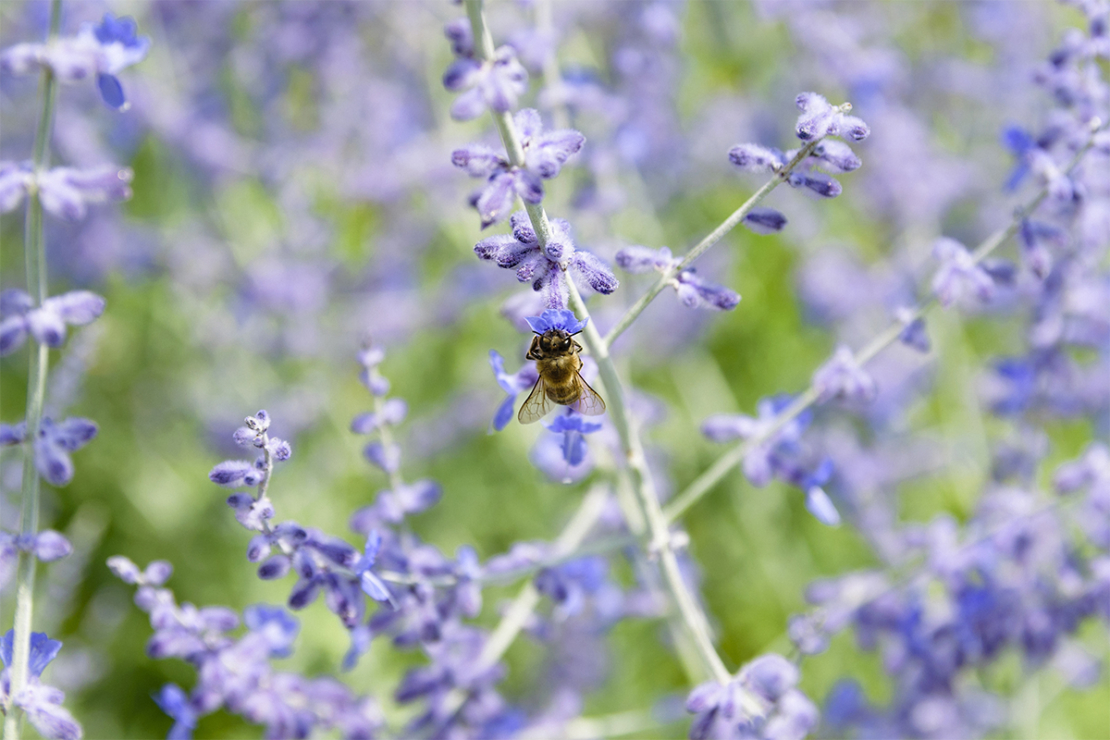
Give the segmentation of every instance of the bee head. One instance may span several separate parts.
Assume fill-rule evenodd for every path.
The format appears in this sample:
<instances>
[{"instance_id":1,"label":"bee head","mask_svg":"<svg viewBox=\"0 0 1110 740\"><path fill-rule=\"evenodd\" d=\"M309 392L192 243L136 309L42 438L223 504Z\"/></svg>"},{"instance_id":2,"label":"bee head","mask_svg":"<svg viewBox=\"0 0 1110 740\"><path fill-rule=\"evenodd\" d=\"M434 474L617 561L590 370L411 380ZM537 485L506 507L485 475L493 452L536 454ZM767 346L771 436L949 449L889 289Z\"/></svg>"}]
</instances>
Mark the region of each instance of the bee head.
<instances>
[{"instance_id":1,"label":"bee head","mask_svg":"<svg viewBox=\"0 0 1110 740\"><path fill-rule=\"evenodd\" d=\"M552 328L540 335L540 347L545 352L569 352L573 344L572 335L562 329Z\"/></svg>"}]
</instances>

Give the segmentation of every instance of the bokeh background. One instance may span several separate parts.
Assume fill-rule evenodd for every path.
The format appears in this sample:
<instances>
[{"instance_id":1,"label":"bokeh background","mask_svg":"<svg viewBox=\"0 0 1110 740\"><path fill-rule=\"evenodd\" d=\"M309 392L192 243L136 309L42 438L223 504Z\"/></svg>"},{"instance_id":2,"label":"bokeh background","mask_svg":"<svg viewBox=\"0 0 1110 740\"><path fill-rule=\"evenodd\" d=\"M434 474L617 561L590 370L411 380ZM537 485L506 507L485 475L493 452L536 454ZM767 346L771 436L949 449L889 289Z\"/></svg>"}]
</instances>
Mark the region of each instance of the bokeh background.
<instances>
[{"instance_id":1,"label":"bokeh background","mask_svg":"<svg viewBox=\"0 0 1110 740\"><path fill-rule=\"evenodd\" d=\"M450 165L453 148L492 138L486 118L458 124L439 78L452 58L441 27L462 11L447 1L64 2L63 34L110 12L133 16L152 44L147 60L121 74L132 108L119 115L101 105L91 84L61 88L53 146L55 162L84 166L115 163L134 169L132 200L99 207L80 223L47 222L51 290L92 288L109 301L105 316L52 355L51 413L93 418L101 434L76 456L73 484L47 492L43 519L71 537L76 555L41 571L35 625L66 644L51 675L90 738L162 737L170 724L149 696L166 681L192 686L192 668L144 656L150 625L103 563L112 555L173 561L177 598L200 605L282 603L289 583L259 581L244 556L247 539L206 472L235 451L230 437L245 415L265 407L295 451L270 488L279 516L338 534L387 482L360 454L366 439L349 433L350 417L371 407L354 356L368 336L388 350L382 371L411 411L400 431L406 479L430 477L444 484L444 500L412 522L419 535L448 553L468 542L486 559L521 541L551 539L588 486L551 481L528 460L539 426L488 433L501 396L486 359L495 348L517 369L528 339L500 314L503 301L522 293L511 274L477 262L478 219L465 200L476 184ZM626 244L687 248L730 213L762 182L730 166L727 149L744 140L790 148L797 92L814 89L835 102L851 100L873 131L839 199L819 202L782 187L768 201L791 221L779 236L736 230L698 264L700 274L741 292L743 303L729 314L690 311L665 292L615 349L622 371L651 401L653 460L669 492L690 481L723 450L695 432L712 412L752 412L760 397L801 390L839 340L858 346L881 325L888 295L914 295L906 274L927 281L930 240L943 233L972 244L1008 220L1014 200L1002 187L1014 162L998 138L1005 124L1033 125L1052 102L1031 81L1035 71L1080 13L1048 2L524 2L492 1L487 8L495 38L515 44L533 76L526 102L586 133L586 148L548 189L546 209L573 222L579 242L609 260ZM882 391L875 413L899 415L888 443L904 474L875 488L902 522L969 516L991 471L991 442L1008 424L983 411L983 370L989 357L1021 351L1021 326L1010 317L937 314L927 357L896 345L876 365ZM799 491L776 484L756 490L736 470L685 518L722 654L735 666L769 650L788 652L787 618L805 609L804 588L815 579L879 563L857 527L826 528L807 514ZM690 687L659 620L622 621L611 634L604 681L587 702L586 715L643 710ZM1006 737L1110 737L1110 682L1076 693L1050 672L1030 678L1016 654L977 677L983 686L1038 702L1007 727ZM818 702L843 675L856 676L875 702L891 695L878 658L841 634L825 654L804 662L802 688ZM27 159L34 129L36 79L0 78L0 158ZM335 674L349 639L320 602L300 614L303 626L291 668ZM392 719L406 716L389 695L413 657L380 642L345 680L379 697ZM46 2L0 3L0 46L44 36ZM1050 422L1047 469L1077 455L1098 430L1083 419ZM0 360L0 420L16 422L25 405L26 361L21 353ZM543 649L524 637L508 654L510 698L535 692ZM21 214L0 221L2 288L23 287ZM649 282L623 274L618 293L592 301L595 319L605 330ZM16 451L0 451L4 528L17 527L20 464ZM546 38L555 38L562 79L589 92L568 112L542 68ZM258 731L219 713L202 723L199 737L251 737ZM1091 625L1080 635L1095 652L1107 653L1105 626ZM481 621L493 625L505 589L491 589ZM682 716L640 736L684 736ZM606 477L607 456L595 441L596 480ZM9 624L13 600L4 595L0 611Z\"/></svg>"}]
</instances>

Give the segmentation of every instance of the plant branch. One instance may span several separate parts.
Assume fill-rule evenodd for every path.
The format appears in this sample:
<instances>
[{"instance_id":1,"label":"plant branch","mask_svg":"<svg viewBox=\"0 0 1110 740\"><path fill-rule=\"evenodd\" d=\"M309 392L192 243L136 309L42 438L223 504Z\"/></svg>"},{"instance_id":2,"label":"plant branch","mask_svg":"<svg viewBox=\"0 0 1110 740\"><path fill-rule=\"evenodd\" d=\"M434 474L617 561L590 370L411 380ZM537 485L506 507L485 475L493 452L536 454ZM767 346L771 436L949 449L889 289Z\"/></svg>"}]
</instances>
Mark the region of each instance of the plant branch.
<instances>
[{"instance_id":1,"label":"plant branch","mask_svg":"<svg viewBox=\"0 0 1110 740\"><path fill-rule=\"evenodd\" d=\"M724 453L664 508L665 522L674 522L706 494L753 450L770 439L792 420L816 403L820 394L812 383L792 403L783 410L767 428ZM926 315L938 305L936 298L930 297L913 309L902 319L893 322L852 357L859 366L863 366L898 339L907 324ZM976 265L981 262L1018 231L1022 220L1035 210L1047 198L1047 185L1042 185L1036 194L1016 211L1009 225L993 233L980 243L971 254ZM1064 170L1068 174L1075 168L1093 145L1094 136L1102 127L1101 121L1092 123L1091 138L1078 150Z\"/></svg>"},{"instance_id":2,"label":"plant branch","mask_svg":"<svg viewBox=\"0 0 1110 740\"><path fill-rule=\"evenodd\" d=\"M799 150L797 154L721 224L692 248L678 264L663 271L657 280L629 309L606 335L603 341L606 347L610 347L613 343L638 317L659 293L663 291L679 273L688 268L690 264L711 247L721 240L734 228L773 190L803 161L807 158L824 137L809 142Z\"/></svg>"}]
</instances>

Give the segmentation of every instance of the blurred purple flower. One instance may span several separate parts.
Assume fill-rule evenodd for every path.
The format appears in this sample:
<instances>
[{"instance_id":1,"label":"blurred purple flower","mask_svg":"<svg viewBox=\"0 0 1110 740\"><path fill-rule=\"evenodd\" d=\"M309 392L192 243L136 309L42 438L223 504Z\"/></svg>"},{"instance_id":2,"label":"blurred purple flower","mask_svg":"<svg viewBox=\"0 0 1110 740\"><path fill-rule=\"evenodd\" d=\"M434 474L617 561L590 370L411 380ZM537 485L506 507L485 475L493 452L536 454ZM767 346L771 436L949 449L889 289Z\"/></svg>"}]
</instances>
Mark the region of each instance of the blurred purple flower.
<instances>
[{"instance_id":1,"label":"blurred purple flower","mask_svg":"<svg viewBox=\"0 0 1110 740\"><path fill-rule=\"evenodd\" d=\"M515 124L525 156L524 167L512 167L503 149L499 154L486 146L474 145L456 150L452 155L452 164L466 170L471 177L486 178L487 184L472 202L481 216L482 229L501 220L509 214L518 195L525 203L536 204L541 203L544 193L542 180L555 178L568 158L580 150L585 140L581 133L568 129L544 132L538 110L524 109L515 114Z\"/></svg>"},{"instance_id":2,"label":"blurred purple flower","mask_svg":"<svg viewBox=\"0 0 1110 740\"><path fill-rule=\"evenodd\" d=\"M505 113L516 107L518 97L524 92L527 86L528 73L517 59L514 50L508 46L503 46L495 50L493 59L480 62L474 55L473 43L457 21L446 25L445 32L457 57L443 75L444 88L452 92L461 92L451 107L451 116L457 120L468 120L478 117L488 108L499 113Z\"/></svg>"},{"instance_id":3,"label":"blurred purple flower","mask_svg":"<svg viewBox=\"0 0 1110 740\"><path fill-rule=\"evenodd\" d=\"M984 268L975 262L974 258L962 244L950 238L940 238L934 246L934 255L940 262L940 266L932 281L932 290L942 305L948 307L972 290L980 300L987 301L994 295L994 280Z\"/></svg>"},{"instance_id":4,"label":"blurred purple flower","mask_svg":"<svg viewBox=\"0 0 1110 740\"><path fill-rule=\"evenodd\" d=\"M88 291L73 291L46 299L41 307L33 309L33 302L30 296L21 290L13 289L0 293L0 356L11 353L20 347L29 333L40 343L50 347L61 347L66 337L66 325L77 326L89 324L102 314L106 303L104 298Z\"/></svg>"},{"instance_id":5,"label":"blurred purple flower","mask_svg":"<svg viewBox=\"0 0 1110 740\"><path fill-rule=\"evenodd\" d=\"M33 443L33 451L36 468L46 481L55 486L64 486L70 482L75 472L69 453L80 449L95 437L98 431L97 425L89 419L73 417L56 423L48 417L44 417L41 422L38 436ZM13 445L25 442L26 428L23 423L13 426L0 424L0 445Z\"/></svg>"},{"instance_id":6,"label":"blurred purple flower","mask_svg":"<svg viewBox=\"0 0 1110 740\"><path fill-rule=\"evenodd\" d=\"M144 59L150 46L150 38L137 36L137 28L133 19L126 17L117 19L107 12L100 25L84 24L76 36L52 40L47 43L21 43L7 49L0 55L0 67L9 73L17 75L33 73L40 68L49 68L60 82L71 83L95 77L104 103L115 109L124 110L129 106L117 76L120 71Z\"/></svg>"},{"instance_id":7,"label":"blurred purple flower","mask_svg":"<svg viewBox=\"0 0 1110 740\"><path fill-rule=\"evenodd\" d=\"M36 534L26 535L17 535L0 531L0 588L7 584L15 568L20 551L29 553L42 562L52 562L68 556L72 551L72 546L63 535L53 530L44 530Z\"/></svg>"}]
</instances>

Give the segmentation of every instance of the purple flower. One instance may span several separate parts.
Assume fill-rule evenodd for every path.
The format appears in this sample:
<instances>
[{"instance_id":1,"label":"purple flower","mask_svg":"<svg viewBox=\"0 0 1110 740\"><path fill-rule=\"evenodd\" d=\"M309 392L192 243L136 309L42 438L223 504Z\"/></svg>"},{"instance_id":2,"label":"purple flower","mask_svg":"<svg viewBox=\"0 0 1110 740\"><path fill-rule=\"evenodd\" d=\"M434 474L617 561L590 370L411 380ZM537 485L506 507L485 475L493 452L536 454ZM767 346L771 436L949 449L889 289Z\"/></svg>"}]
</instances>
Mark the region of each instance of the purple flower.
<instances>
[{"instance_id":1,"label":"purple flower","mask_svg":"<svg viewBox=\"0 0 1110 740\"><path fill-rule=\"evenodd\" d=\"M128 103L116 74L145 58L150 44L149 38L137 36L136 23L129 17L117 18L106 13L99 27L86 23L76 36L59 39L44 44L22 43L5 50L0 56L0 67L14 75L29 74L42 67L50 68L58 80L67 83L90 79L95 75L100 93L105 103L118 110L126 110Z\"/></svg>"},{"instance_id":2,"label":"purple flower","mask_svg":"<svg viewBox=\"0 0 1110 740\"><path fill-rule=\"evenodd\" d=\"M105 306L105 299L88 291L73 291L46 299L41 307L33 308L32 298L21 290L6 290L0 297L0 357L19 349L29 333L40 343L50 347L60 347L66 338L66 325L79 326L89 324L102 314Z\"/></svg>"},{"instance_id":3,"label":"purple flower","mask_svg":"<svg viewBox=\"0 0 1110 740\"><path fill-rule=\"evenodd\" d=\"M704 280L697 276L694 268L689 268L677 273L669 283L675 291L679 301L689 308L701 308L717 310L732 310L742 298L734 291ZM665 247L655 250L640 245L622 248L616 255L617 264L627 271L633 273L642 273L654 270L665 273L677 267L682 261L673 257L669 248Z\"/></svg>"},{"instance_id":4,"label":"purple flower","mask_svg":"<svg viewBox=\"0 0 1110 740\"><path fill-rule=\"evenodd\" d=\"M737 166L747 171L754 172L775 172L790 161L781 150L764 147L757 144L747 143L734 146L729 152L729 159Z\"/></svg>"},{"instance_id":5,"label":"purple flower","mask_svg":"<svg viewBox=\"0 0 1110 740\"><path fill-rule=\"evenodd\" d=\"M154 702L175 722L167 735L167 740L191 740L193 732L196 728L199 717L199 713L188 695L179 687L175 684L170 683L163 686L161 690L153 696Z\"/></svg>"},{"instance_id":6,"label":"purple flower","mask_svg":"<svg viewBox=\"0 0 1110 740\"><path fill-rule=\"evenodd\" d=\"M127 584L157 587L163 585L172 574L173 567L168 561L158 560L150 562L145 570L140 570L136 564L124 556L113 556L108 559L107 564L110 570L119 578Z\"/></svg>"},{"instance_id":7,"label":"purple flower","mask_svg":"<svg viewBox=\"0 0 1110 740\"><path fill-rule=\"evenodd\" d=\"M264 478L264 473L256 464L244 461L230 460L219 463L209 472L209 478L212 482L225 487L252 486L258 485Z\"/></svg>"},{"instance_id":8,"label":"purple flower","mask_svg":"<svg viewBox=\"0 0 1110 740\"><path fill-rule=\"evenodd\" d=\"M400 424L407 415L407 405L404 400L394 398L383 402L381 411L365 413L355 417L351 423L351 432L358 434L368 434L386 425L393 426Z\"/></svg>"},{"instance_id":9,"label":"purple flower","mask_svg":"<svg viewBox=\"0 0 1110 740\"><path fill-rule=\"evenodd\" d=\"M424 479L411 484L400 484L396 489L379 492L374 503L356 511L350 518L350 526L352 530L362 533L368 533L374 529L387 524L395 525L401 522L405 516L416 514L426 510L439 501L442 496L442 488L433 481Z\"/></svg>"},{"instance_id":10,"label":"purple flower","mask_svg":"<svg viewBox=\"0 0 1110 740\"><path fill-rule=\"evenodd\" d=\"M1018 233L1023 261L1033 274L1040 279L1045 279L1051 271L1053 264L1052 252L1048 249L1050 245L1056 249L1062 247L1066 239L1066 234L1062 229L1050 224L1022 219Z\"/></svg>"},{"instance_id":11,"label":"purple flower","mask_svg":"<svg viewBox=\"0 0 1110 740\"><path fill-rule=\"evenodd\" d=\"M235 511L235 517L240 524L249 530L256 531L262 531L265 527L267 522L274 517L274 509L271 501L267 498L256 499L250 494L241 492L232 495L227 500L228 505Z\"/></svg>"},{"instance_id":12,"label":"purple flower","mask_svg":"<svg viewBox=\"0 0 1110 740\"><path fill-rule=\"evenodd\" d=\"M3 160L0 164L0 213L6 213L15 209L21 202L34 183L34 173L30 162L18 163Z\"/></svg>"},{"instance_id":13,"label":"purple flower","mask_svg":"<svg viewBox=\"0 0 1110 740\"><path fill-rule=\"evenodd\" d=\"M895 313L896 319L905 325L899 336L900 342L923 353L929 352L931 345L926 329L925 319L916 315L913 310L905 307L899 307Z\"/></svg>"},{"instance_id":14,"label":"purple flower","mask_svg":"<svg viewBox=\"0 0 1110 740\"><path fill-rule=\"evenodd\" d=\"M71 220L81 219L86 215L88 205L110 201L128 200L132 193L129 185L133 177L132 171L127 168L120 169L114 166L105 166L92 169L84 170L67 167L56 167L38 176L39 197L45 210L53 215Z\"/></svg>"},{"instance_id":15,"label":"purple flower","mask_svg":"<svg viewBox=\"0 0 1110 740\"><path fill-rule=\"evenodd\" d=\"M491 366L498 384L507 395L495 414L492 423L492 428L497 431L504 429L513 418L513 411L516 399L519 394L532 388L538 377L534 363L526 363L516 374L507 374L504 369L504 359L495 350L491 350L489 357Z\"/></svg>"},{"instance_id":16,"label":"purple flower","mask_svg":"<svg viewBox=\"0 0 1110 740\"><path fill-rule=\"evenodd\" d=\"M836 398L854 402L867 402L873 399L877 391L874 379L859 366L851 349L841 344L830 359L814 372L813 383L818 392L820 401L827 401Z\"/></svg>"},{"instance_id":17,"label":"purple flower","mask_svg":"<svg viewBox=\"0 0 1110 740\"><path fill-rule=\"evenodd\" d=\"M451 107L451 116L457 120L470 120L482 114L487 108L500 113L508 112L516 107L518 97L526 90L527 72L517 59L514 50L508 46L499 47L491 60L481 61L473 57L473 44L459 43L464 40L453 25L449 25L447 35L451 40L458 56L445 72L443 78L444 87L451 92L461 92Z\"/></svg>"},{"instance_id":18,"label":"purple flower","mask_svg":"<svg viewBox=\"0 0 1110 740\"><path fill-rule=\"evenodd\" d=\"M571 235L570 226L564 219L551 219L551 236L542 249L525 211L519 211L511 216L512 233L490 237L479 242L473 250L480 259L496 262L500 268L515 269L518 281L531 283L534 290L544 292L546 306L555 309L566 308L567 296L562 274L564 268L577 274L594 291L604 294L612 293L619 284L612 272L595 256L588 252L576 249Z\"/></svg>"},{"instance_id":19,"label":"purple flower","mask_svg":"<svg viewBox=\"0 0 1110 740\"><path fill-rule=\"evenodd\" d=\"M29 553L42 562L52 562L68 556L72 551L72 546L63 535L53 530L44 530L36 534L28 535L17 535L6 532L0 532L0 587L6 585L14 571L20 551Z\"/></svg>"},{"instance_id":20,"label":"purple flower","mask_svg":"<svg viewBox=\"0 0 1110 740\"><path fill-rule=\"evenodd\" d=\"M363 450L364 457L377 467L388 474L396 473L400 468L402 454L399 445L392 443L388 444L378 441L367 443Z\"/></svg>"},{"instance_id":21,"label":"purple flower","mask_svg":"<svg viewBox=\"0 0 1110 740\"><path fill-rule=\"evenodd\" d=\"M41 423L38 436L33 443L33 451L36 468L45 480L55 486L63 486L69 483L75 472L69 453L80 449L96 436L98 429L95 423L87 419L73 417L57 423L45 416ZM16 426L0 425L0 444L9 445L25 442L26 430L24 423Z\"/></svg>"},{"instance_id":22,"label":"purple flower","mask_svg":"<svg viewBox=\"0 0 1110 740\"><path fill-rule=\"evenodd\" d=\"M499 154L487 147L478 145L456 150L452 155L453 165L466 169L472 177L486 178L487 184L472 201L481 216L482 229L501 220L509 214L518 195L525 203L536 204L541 203L544 193L542 180L556 177L568 158L580 150L585 140L579 132L568 129L544 133L539 113L533 109L524 109L515 115L516 128L520 136L525 158L524 167L512 167L503 151Z\"/></svg>"},{"instance_id":23,"label":"purple flower","mask_svg":"<svg viewBox=\"0 0 1110 740\"><path fill-rule=\"evenodd\" d=\"M989 301L994 294L994 281L990 274L975 262L974 258L962 244L950 238L940 238L934 246L934 255L941 263L939 268L932 281L932 290L942 305L948 307L972 290L980 300Z\"/></svg>"},{"instance_id":24,"label":"purple flower","mask_svg":"<svg viewBox=\"0 0 1110 740\"><path fill-rule=\"evenodd\" d=\"M843 107L831 106L824 97L816 93L808 92L797 95L796 105L802 112L795 129L797 137L805 141L809 141L827 136L837 136L860 142L869 135L870 129L861 119L844 114Z\"/></svg>"},{"instance_id":25,"label":"purple flower","mask_svg":"<svg viewBox=\"0 0 1110 740\"><path fill-rule=\"evenodd\" d=\"M743 219L744 225L757 234L765 235L781 231L787 223L786 217L776 210L764 207L754 207Z\"/></svg>"},{"instance_id":26,"label":"purple flower","mask_svg":"<svg viewBox=\"0 0 1110 740\"><path fill-rule=\"evenodd\" d=\"M79 740L82 734L81 727L69 712L61 706L64 696L63 692L53 687L41 683L40 678L46 667L57 655L62 646L61 642L49 639L45 633L32 633L28 658L28 682L16 696L9 696L10 686L10 671L13 658L14 630L9 630L0 640L0 658L6 667L0 680L0 702L9 707L13 705L22 709L31 723L42 736L51 740Z\"/></svg>"},{"instance_id":27,"label":"purple flower","mask_svg":"<svg viewBox=\"0 0 1110 740\"><path fill-rule=\"evenodd\" d=\"M631 246L620 249L615 258L617 265L627 272L634 274L640 274L652 271L666 272L680 262L673 257L670 249L664 246L656 250L641 246Z\"/></svg>"},{"instance_id":28,"label":"purple flower","mask_svg":"<svg viewBox=\"0 0 1110 740\"><path fill-rule=\"evenodd\" d=\"M697 276L693 268L689 268L678 273L672 283L678 298L682 304L690 308L702 308L714 310L731 310L737 306L741 299L740 295L729 289L706 281Z\"/></svg>"},{"instance_id":29,"label":"purple flower","mask_svg":"<svg viewBox=\"0 0 1110 740\"><path fill-rule=\"evenodd\" d=\"M775 448L792 446L797 441L807 422L803 417L795 418L769 437L765 438L768 429L777 422L778 415L791 402L788 397L762 398L757 405L758 419L742 415L715 415L706 419L702 427L703 434L714 442L726 442L738 439L761 439L744 457L743 468L745 475L754 486L761 487L769 482L779 466Z\"/></svg>"}]
</instances>

